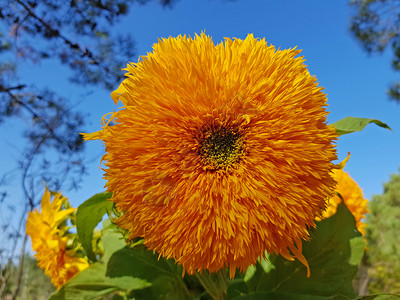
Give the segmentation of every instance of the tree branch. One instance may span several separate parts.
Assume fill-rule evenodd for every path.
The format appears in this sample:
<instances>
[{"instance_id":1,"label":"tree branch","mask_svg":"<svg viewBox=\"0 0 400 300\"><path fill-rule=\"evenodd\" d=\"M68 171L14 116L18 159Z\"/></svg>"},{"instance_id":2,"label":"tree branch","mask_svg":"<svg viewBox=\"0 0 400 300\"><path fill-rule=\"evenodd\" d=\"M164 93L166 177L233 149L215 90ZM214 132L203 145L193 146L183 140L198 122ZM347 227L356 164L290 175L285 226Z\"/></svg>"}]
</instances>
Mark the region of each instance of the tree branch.
<instances>
[{"instance_id":1,"label":"tree branch","mask_svg":"<svg viewBox=\"0 0 400 300\"><path fill-rule=\"evenodd\" d=\"M24 108L31 114L34 119L39 117L45 126L46 130L50 133L52 138L56 141L61 144L64 144L64 140L57 135L54 131L52 126L45 120L34 111L34 109L24 102L22 101L10 91L10 88L6 89L2 89L0 85L0 92L4 91L18 104ZM73 149L72 148L69 144L68 147L71 151Z\"/></svg>"},{"instance_id":2,"label":"tree branch","mask_svg":"<svg viewBox=\"0 0 400 300\"><path fill-rule=\"evenodd\" d=\"M77 51L81 53L82 57L87 57L91 59L91 64L101 65L100 61L94 57L93 53L86 48L84 49L81 48L78 43L73 42L64 35L60 33L59 29L54 29L49 23L45 21L40 17L35 14L27 5L20 0L14 0L23 7L29 14L31 16L43 26L50 32L51 32L54 37L58 37L62 39L70 48ZM110 71L107 66L103 67L106 72L110 72Z\"/></svg>"},{"instance_id":3,"label":"tree branch","mask_svg":"<svg viewBox=\"0 0 400 300\"><path fill-rule=\"evenodd\" d=\"M0 84L0 92L5 92L7 93L12 91L13 90L21 90L27 86L23 84L22 84L12 87L7 87L7 88Z\"/></svg>"}]
</instances>

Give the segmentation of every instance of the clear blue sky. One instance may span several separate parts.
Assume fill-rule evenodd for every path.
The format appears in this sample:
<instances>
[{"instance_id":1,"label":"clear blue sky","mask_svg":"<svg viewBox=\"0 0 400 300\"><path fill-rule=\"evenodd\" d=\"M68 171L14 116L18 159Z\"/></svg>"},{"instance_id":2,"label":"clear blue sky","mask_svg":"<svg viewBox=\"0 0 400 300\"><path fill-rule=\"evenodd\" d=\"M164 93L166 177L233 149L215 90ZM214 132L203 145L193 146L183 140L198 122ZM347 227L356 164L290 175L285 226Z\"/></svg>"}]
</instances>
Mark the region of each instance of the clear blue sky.
<instances>
[{"instance_id":1,"label":"clear blue sky","mask_svg":"<svg viewBox=\"0 0 400 300\"><path fill-rule=\"evenodd\" d=\"M400 105L388 100L385 91L392 80L398 79L398 75L391 70L389 50L383 55L368 56L350 35L349 26L351 11L347 0L325 1L316 0L294 1L237 0L232 2L224 0L180 0L170 9L163 9L156 3L144 5L132 5L128 16L122 18L120 23L113 29L117 32L132 34L137 43L136 53L144 55L151 50L159 37L176 36L180 34L194 35L204 30L217 44L225 37L245 38L248 33L253 33L256 37L265 38L270 43L282 49L296 47L302 50L311 74L315 74L328 96L329 123L348 116L376 118L392 126L393 132L370 125L362 132L340 137L337 148L341 160L351 151L351 158L345 168L363 189L367 198L382 192L382 183L388 180L391 173L397 173L400 165ZM77 108L88 114L87 133L100 129L100 120L103 115L117 108L110 97L110 92L93 88L91 94L83 96L89 91L68 82L69 71L53 60L37 66L27 65L21 68L22 78L42 87L49 86L79 104ZM103 149L101 142L87 142L87 157L94 161L88 165L89 175L83 178L82 189L76 192L63 190L75 207L84 200L103 189L102 171L98 168ZM21 143L15 136L18 129L12 122L4 125L0 136L5 142L1 150L1 164L10 169L18 154L16 150ZM9 191L18 195L19 183L16 179L16 188ZM130 61L136 62L138 58L133 56Z\"/></svg>"}]
</instances>

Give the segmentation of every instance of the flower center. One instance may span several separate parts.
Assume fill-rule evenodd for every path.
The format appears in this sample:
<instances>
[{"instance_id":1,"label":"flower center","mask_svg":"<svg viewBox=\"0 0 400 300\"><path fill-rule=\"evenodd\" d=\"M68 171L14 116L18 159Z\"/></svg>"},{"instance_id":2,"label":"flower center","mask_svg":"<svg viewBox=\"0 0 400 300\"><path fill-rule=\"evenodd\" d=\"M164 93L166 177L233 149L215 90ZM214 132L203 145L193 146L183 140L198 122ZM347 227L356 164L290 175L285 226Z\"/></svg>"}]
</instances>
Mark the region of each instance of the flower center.
<instances>
[{"instance_id":1,"label":"flower center","mask_svg":"<svg viewBox=\"0 0 400 300\"><path fill-rule=\"evenodd\" d=\"M216 170L214 169L226 168L238 162L243 152L244 145L243 140L240 134L236 131L232 129L228 128L222 128L218 130L210 132L205 134L201 143L200 152L205 164L206 168Z\"/></svg>"}]
</instances>

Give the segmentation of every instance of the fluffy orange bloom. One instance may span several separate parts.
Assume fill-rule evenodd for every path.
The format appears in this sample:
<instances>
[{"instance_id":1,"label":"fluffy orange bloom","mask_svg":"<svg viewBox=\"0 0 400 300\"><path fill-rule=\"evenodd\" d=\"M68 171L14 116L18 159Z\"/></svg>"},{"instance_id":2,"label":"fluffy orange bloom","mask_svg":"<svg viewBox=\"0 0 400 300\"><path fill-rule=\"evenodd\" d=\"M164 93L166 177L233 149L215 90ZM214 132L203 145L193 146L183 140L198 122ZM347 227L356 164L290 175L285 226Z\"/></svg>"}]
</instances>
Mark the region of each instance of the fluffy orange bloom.
<instances>
[{"instance_id":1,"label":"fluffy orange bloom","mask_svg":"<svg viewBox=\"0 0 400 300\"><path fill-rule=\"evenodd\" d=\"M68 281L79 272L88 267L89 265L85 259L73 256L73 250L67 250L68 237L63 237L63 233L58 227L68 216L75 211L75 208L60 210L61 207L66 198L59 193L55 195L51 203L51 193L46 189L41 202L41 212L36 210L29 213L26 226L26 233L31 236L33 250L36 251L35 257L37 258L38 266L44 270L46 275L50 277L53 284L58 288Z\"/></svg>"},{"instance_id":2,"label":"fluffy orange bloom","mask_svg":"<svg viewBox=\"0 0 400 300\"><path fill-rule=\"evenodd\" d=\"M309 267L301 251L302 240L309 237L307 228L315 226L314 218L325 206L325 199L332 196L335 184L331 172L336 154L333 143L336 138L335 129L326 124L326 97L313 76L309 74L298 49L279 50L250 34L245 40L228 38L222 43L215 45L210 37L203 33L193 39L185 36L163 39L153 46L153 51L136 63L129 64L126 69L128 77L112 95L114 102L123 102L123 107L104 121L102 130L91 134L84 134L85 139L102 139L106 152L104 156L106 185L118 210L124 213L117 221L118 225L130 231L130 238L143 237L145 245L167 258L174 258L189 274L206 269L213 272L225 267L230 267L230 277L234 276L236 269L244 270L267 253L278 253L291 260L294 256Z\"/></svg>"},{"instance_id":3,"label":"fluffy orange bloom","mask_svg":"<svg viewBox=\"0 0 400 300\"><path fill-rule=\"evenodd\" d=\"M368 200L364 198L363 193L361 189L356 182L352 179L348 173L342 170L336 169L338 170L334 170L333 176L337 183L336 191L340 194L342 198L340 196L336 195L329 199L328 208L322 213L322 218L327 218L331 216L336 213L337 207L341 202L343 197L343 200L346 205L355 218L358 231L363 235L365 235L365 229L366 224L361 221L369 211L367 206L368 204Z\"/></svg>"}]
</instances>

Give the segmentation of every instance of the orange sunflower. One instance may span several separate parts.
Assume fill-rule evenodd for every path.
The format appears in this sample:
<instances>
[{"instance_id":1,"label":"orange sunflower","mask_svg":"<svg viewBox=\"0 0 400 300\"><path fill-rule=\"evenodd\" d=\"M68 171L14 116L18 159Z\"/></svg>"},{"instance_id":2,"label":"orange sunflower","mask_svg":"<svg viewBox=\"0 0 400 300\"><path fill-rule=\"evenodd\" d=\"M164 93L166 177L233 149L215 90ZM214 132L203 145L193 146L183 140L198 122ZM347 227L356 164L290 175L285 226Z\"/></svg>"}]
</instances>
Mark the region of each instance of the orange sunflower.
<instances>
[{"instance_id":1,"label":"orange sunflower","mask_svg":"<svg viewBox=\"0 0 400 300\"><path fill-rule=\"evenodd\" d=\"M63 231L57 227L66 220L66 218L77 209L73 208L61 210L60 209L66 198L59 193L55 195L51 203L51 193L46 189L41 202L41 212L36 210L29 213L26 226L26 233L31 236L33 250L36 251L35 257L37 258L38 266L44 270L46 275L50 277L53 284L58 288L67 282L78 273L89 266L88 262L84 258L74 257L74 251L67 249L68 237L63 236Z\"/></svg>"},{"instance_id":2,"label":"orange sunflower","mask_svg":"<svg viewBox=\"0 0 400 300\"><path fill-rule=\"evenodd\" d=\"M336 190L340 195L336 195L329 199L328 208L322 213L322 218L327 218L335 214L338 206L343 200L346 205L355 218L358 231L363 235L365 235L365 230L366 224L361 221L369 211L367 206L368 204L368 200L364 198L363 193L361 189L356 182L352 179L348 173L340 169L335 169L333 175L334 179L337 181L337 185Z\"/></svg>"},{"instance_id":3,"label":"orange sunflower","mask_svg":"<svg viewBox=\"0 0 400 300\"><path fill-rule=\"evenodd\" d=\"M336 138L335 129L326 124L326 97L314 76L310 76L298 49L280 50L249 34L245 40L228 38L216 46L210 37L203 34L194 38L183 36L161 40L153 46L153 51L136 63L127 64L127 77L112 95L114 102L122 101L123 107L104 120L102 131L84 135L86 140L100 139L104 142L106 152L104 156L106 185L118 210L124 213L117 220L118 225L130 232L130 238L143 237L145 245L167 258L174 258L190 274L207 268L211 273L228 266L232 278L236 269L243 271L266 253L277 253L292 261L294 255L309 268L301 250L302 240L309 237L307 228L315 226L314 219L325 206L325 199L332 196L335 184L331 172L336 155L333 142Z\"/></svg>"}]
</instances>

